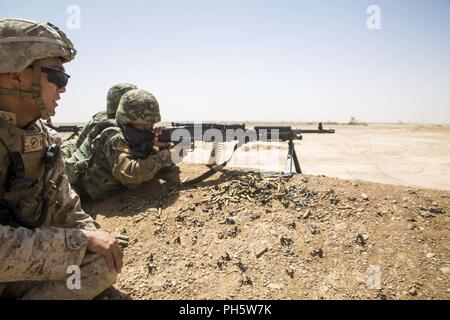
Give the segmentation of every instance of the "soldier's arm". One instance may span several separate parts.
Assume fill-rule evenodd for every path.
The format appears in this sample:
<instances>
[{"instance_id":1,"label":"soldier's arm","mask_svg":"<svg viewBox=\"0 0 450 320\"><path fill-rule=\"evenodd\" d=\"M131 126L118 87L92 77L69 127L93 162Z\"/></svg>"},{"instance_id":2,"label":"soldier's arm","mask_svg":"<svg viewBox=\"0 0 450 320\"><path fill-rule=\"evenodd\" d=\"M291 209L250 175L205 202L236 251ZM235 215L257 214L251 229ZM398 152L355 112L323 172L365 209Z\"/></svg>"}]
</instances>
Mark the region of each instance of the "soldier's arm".
<instances>
[{"instance_id":1,"label":"soldier's arm","mask_svg":"<svg viewBox=\"0 0 450 320\"><path fill-rule=\"evenodd\" d=\"M79 196L76 193L72 188L69 182L65 171L63 159L61 155L58 155L54 166L48 174L49 185L47 187L48 196L51 203L55 205L54 221L53 225L58 227L67 228L79 228L93 231L97 229L96 225L93 220L81 207ZM49 132L51 140L58 143L59 141L59 136L53 132Z\"/></svg>"},{"instance_id":2,"label":"soldier's arm","mask_svg":"<svg viewBox=\"0 0 450 320\"><path fill-rule=\"evenodd\" d=\"M79 197L72 188L65 173L64 163L61 155L58 155L56 162L52 169L48 172L47 180L49 183L46 188L46 192L51 204L54 204L54 213L52 216L54 220L51 225L62 229L55 229L61 232L78 234L83 240L83 254L87 250L104 256L111 271L116 268L117 273L121 271L123 260L123 253L115 236L105 232L97 230L97 226L92 218L82 210ZM53 135L53 137L51 132L49 138L52 143L59 143L59 135ZM61 242L61 236L57 240Z\"/></svg>"},{"instance_id":3,"label":"soldier's arm","mask_svg":"<svg viewBox=\"0 0 450 320\"><path fill-rule=\"evenodd\" d=\"M87 243L86 235L79 229L68 229L44 227L32 230L24 228L14 228L7 226L0 225L0 282L24 281L33 280L60 280L67 276L67 268L72 265L79 266L85 254Z\"/></svg>"},{"instance_id":4,"label":"soldier's arm","mask_svg":"<svg viewBox=\"0 0 450 320\"><path fill-rule=\"evenodd\" d=\"M107 137L103 141L103 151L107 156L110 165L112 169L112 174L120 183L129 188L137 187L140 184L144 182L149 181L154 178L157 172L163 168L168 167L172 164L170 150L163 150L144 159L134 159L130 154L127 143L120 134L115 134L117 135Z\"/></svg>"}]
</instances>

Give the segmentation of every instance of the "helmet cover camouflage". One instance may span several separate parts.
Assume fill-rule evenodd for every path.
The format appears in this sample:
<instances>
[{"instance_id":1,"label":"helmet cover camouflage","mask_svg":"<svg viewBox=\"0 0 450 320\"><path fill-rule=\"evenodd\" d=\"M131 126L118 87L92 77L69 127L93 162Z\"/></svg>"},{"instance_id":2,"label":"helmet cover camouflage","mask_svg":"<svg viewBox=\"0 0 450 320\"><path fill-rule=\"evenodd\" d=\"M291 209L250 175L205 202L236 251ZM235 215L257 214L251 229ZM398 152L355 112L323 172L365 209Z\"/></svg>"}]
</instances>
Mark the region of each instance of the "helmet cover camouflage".
<instances>
[{"instance_id":1,"label":"helmet cover camouflage","mask_svg":"<svg viewBox=\"0 0 450 320\"><path fill-rule=\"evenodd\" d=\"M116 113L121 97L127 92L134 89L137 89L137 86L127 83L123 83L115 85L109 89L107 96L107 112L108 118L113 119L115 118Z\"/></svg>"},{"instance_id":2,"label":"helmet cover camouflage","mask_svg":"<svg viewBox=\"0 0 450 320\"><path fill-rule=\"evenodd\" d=\"M135 89L127 92L122 97L119 104L116 115L116 121L120 124L153 124L161 121L158 102L154 96L150 93L148 91Z\"/></svg>"},{"instance_id":3,"label":"helmet cover camouflage","mask_svg":"<svg viewBox=\"0 0 450 320\"><path fill-rule=\"evenodd\" d=\"M42 59L60 57L65 63L70 61L76 56L76 51L71 41L67 38L65 34L52 24L42 24L37 22L20 19L0 19L0 74L4 73L21 72L35 61Z\"/></svg>"},{"instance_id":4,"label":"helmet cover camouflage","mask_svg":"<svg viewBox=\"0 0 450 320\"><path fill-rule=\"evenodd\" d=\"M31 91L7 88L0 87L0 95L11 95L20 98L32 98L39 111L42 119L48 119L51 114L49 109L42 100L41 93L41 60L51 58L59 58L64 62L69 62L75 57L76 51L71 42L62 31L50 23L44 24L32 21L20 19L0 19L0 74L9 73L17 73L21 72L31 65L33 67Z\"/></svg>"}]
</instances>

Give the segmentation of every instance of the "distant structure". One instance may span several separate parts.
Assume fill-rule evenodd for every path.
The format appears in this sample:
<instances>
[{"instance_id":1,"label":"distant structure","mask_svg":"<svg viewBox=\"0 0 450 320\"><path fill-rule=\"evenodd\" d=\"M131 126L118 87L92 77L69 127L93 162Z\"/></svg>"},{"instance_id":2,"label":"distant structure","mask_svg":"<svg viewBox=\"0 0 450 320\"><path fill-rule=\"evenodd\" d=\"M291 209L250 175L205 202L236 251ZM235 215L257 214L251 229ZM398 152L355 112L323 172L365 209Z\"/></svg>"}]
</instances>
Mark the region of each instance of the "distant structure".
<instances>
[{"instance_id":1,"label":"distant structure","mask_svg":"<svg viewBox=\"0 0 450 320\"><path fill-rule=\"evenodd\" d=\"M367 123L358 121L355 117L352 116L350 119L350 122L349 120L348 125L361 125L365 126L369 125Z\"/></svg>"}]
</instances>

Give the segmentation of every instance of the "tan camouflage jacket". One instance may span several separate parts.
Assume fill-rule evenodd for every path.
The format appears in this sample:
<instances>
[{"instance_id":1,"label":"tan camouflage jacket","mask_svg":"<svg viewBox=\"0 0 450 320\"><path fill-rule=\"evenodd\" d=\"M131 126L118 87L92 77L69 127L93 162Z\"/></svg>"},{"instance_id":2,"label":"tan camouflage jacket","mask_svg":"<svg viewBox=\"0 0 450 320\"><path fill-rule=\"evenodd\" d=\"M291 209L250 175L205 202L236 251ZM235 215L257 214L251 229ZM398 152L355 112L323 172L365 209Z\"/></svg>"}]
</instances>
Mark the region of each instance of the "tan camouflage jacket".
<instances>
[{"instance_id":1,"label":"tan camouflage jacket","mask_svg":"<svg viewBox=\"0 0 450 320\"><path fill-rule=\"evenodd\" d=\"M43 202L42 197L48 197L50 203L47 217L42 226L35 229L29 229L21 227L10 221L0 225L0 287L2 282L7 282L33 280L56 280L65 277L68 266L80 264L85 254L87 243L86 237L80 229L97 230L94 220L82 210L78 196L72 189L65 174L64 165L60 154L52 168L44 170L44 158L48 146L54 143L61 144L61 140L56 132L46 127L41 120L37 120L25 129L21 129L15 126L15 115L11 113L0 111L0 198L18 206L21 216L30 221L36 221L40 214ZM33 182L27 186L13 187L9 184L12 164L11 152L17 152L21 154L25 169L25 175Z\"/></svg>"},{"instance_id":2,"label":"tan camouflage jacket","mask_svg":"<svg viewBox=\"0 0 450 320\"><path fill-rule=\"evenodd\" d=\"M104 135L96 143L97 146L101 146L112 169L112 175L124 185L128 187L134 187L146 181L153 179L156 173L161 169L172 165L171 156L169 150L158 151L144 159L133 158L131 154L126 140L121 132L111 135L111 131Z\"/></svg>"},{"instance_id":3,"label":"tan camouflage jacket","mask_svg":"<svg viewBox=\"0 0 450 320\"><path fill-rule=\"evenodd\" d=\"M92 141L89 152L93 155L89 166L76 184L76 188L93 199L101 199L124 187L129 188L135 188L144 182L149 181L155 177L155 174L163 168L169 167L173 164L169 150L155 151L154 153L143 159L136 158L131 154L128 143L124 137L122 132L118 127L106 129Z\"/></svg>"}]
</instances>

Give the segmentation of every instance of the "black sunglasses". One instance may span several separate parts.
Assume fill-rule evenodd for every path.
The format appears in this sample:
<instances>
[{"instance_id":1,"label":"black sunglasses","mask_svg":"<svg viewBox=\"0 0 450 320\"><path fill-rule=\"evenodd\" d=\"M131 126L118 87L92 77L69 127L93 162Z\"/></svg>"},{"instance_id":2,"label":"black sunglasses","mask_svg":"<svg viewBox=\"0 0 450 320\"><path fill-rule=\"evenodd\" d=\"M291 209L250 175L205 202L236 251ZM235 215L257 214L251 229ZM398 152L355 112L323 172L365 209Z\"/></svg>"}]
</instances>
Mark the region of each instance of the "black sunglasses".
<instances>
[{"instance_id":1,"label":"black sunglasses","mask_svg":"<svg viewBox=\"0 0 450 320\"><path fill-rule=\"evenodd\" d=\"M71 76L62 71L54 69L43 67L41 67L41 71L47 74L47 78L48 82L55 84L58 88L62 88L66 86L70 77ZM28 68L33 68L33 66L29 66Z\"/></svg>"}]
</instances>

